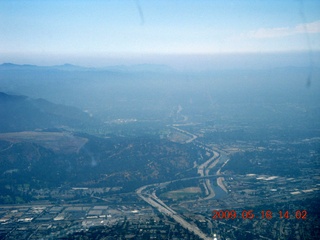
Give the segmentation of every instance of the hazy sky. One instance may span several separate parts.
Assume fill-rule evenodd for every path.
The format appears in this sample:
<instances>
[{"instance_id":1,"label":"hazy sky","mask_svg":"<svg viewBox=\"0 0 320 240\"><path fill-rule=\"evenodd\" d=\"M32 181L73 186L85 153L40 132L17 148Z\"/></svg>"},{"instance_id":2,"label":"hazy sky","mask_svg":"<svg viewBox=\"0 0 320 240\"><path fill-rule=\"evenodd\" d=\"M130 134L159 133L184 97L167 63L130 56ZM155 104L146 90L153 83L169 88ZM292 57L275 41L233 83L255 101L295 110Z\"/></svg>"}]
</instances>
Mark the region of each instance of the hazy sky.
<instances>
[{"instance_id":1,"label":"hazy sky","mask_svg":"<svg viewBox=\"0 0 320 240\"><path fill-rule=\"evenodd\" d=\"M265 53L303 51L320 51L320 1L271 0L263 1L187 0L154 1L150 0L113 0L86 1L76 0L33 0L0 1L0 62L6 62L29 63L42 65L59 64L67 62L92 66L97 66L135 62L152 61L157 55L158 63L169 63L178 57L167 57L185 55L192 59L190 56L208 56L226 53Z\"/></svg>"}]
</instances>

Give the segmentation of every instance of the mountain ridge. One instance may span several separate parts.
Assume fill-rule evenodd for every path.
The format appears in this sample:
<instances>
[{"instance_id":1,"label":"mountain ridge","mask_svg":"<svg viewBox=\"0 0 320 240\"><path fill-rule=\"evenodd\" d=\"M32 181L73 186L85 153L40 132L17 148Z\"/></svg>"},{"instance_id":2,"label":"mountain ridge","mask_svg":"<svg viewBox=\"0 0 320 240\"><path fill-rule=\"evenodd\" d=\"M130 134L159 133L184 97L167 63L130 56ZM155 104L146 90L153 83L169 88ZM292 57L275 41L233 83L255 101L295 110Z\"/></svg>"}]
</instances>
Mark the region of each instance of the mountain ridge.
<instances>
[{"instance_id":1,"label":"mountain ridge","mask_svg":"<svg viewBox=\"0 0 320 240\"><path fill-rule=\"evenodd\" d=\"M66 63L59 65L41 66L37 65L25 64L17 64L8 62L0 64L0 70L49 70L72 71L99 71L122 72L168 72L174 71L174 69L164 64L143 64L123 65L114 65L103 67L88 67L82 66Z\"/></svg>"},{"instance_id":2,"label":"mountain ridge","mask_svg":"<svg viewBox=\"0 0 320 240\"><path fill-rule=\"evenodd\" d=\"M54 128L62 126L66 126L71 128L80 129L85 126L97 121L96 119L92 119L88 114L75 107L66 106L59 104L55 104L41 98L35 99L20 95L11 95L0 91L0 115L2 116L0 120L0 132L4 132L23 131L48 128Z\"/></svg>"}]
</instances>

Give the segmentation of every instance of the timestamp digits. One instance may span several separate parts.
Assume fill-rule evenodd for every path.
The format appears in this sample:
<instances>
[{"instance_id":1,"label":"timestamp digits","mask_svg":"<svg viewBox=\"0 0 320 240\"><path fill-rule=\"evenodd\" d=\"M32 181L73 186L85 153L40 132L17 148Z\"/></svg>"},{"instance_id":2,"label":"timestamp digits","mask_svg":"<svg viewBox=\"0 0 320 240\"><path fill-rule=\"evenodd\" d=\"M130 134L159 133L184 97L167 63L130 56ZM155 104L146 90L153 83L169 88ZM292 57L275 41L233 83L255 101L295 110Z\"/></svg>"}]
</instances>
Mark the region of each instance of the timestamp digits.
<instances>
[{"instance_id":1,"label":"timestamp digits","mask_svg":"<svg viewBox=\"0 0 320 240\"><path fill-rule=\"evenodd\" d=\"M212 213L212 219L216 220L223 219L265 219L270 220L275 217L279 218L280 219L286 219L293 218L297 219L306 220L307 218L307 211L305 210L295 210L297 211L291 213L287 210L283 211L284 210L279 210L279 211L275 213L270 210L261 210L261 211L256 213L255 214L253 210L241 210L243 211L237 213L235 210L213 210Z\"/></svg>"}]
</instances>

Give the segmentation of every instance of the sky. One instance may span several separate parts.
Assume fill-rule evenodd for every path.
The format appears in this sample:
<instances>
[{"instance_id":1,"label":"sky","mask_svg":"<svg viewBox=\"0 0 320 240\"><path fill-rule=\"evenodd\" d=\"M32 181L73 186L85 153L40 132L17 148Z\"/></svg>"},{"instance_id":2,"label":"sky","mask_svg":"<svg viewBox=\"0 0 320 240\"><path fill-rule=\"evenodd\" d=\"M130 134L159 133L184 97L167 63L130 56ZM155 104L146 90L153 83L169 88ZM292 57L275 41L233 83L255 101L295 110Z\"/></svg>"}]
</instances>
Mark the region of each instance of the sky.
<instances>
[{"instance_id":1,"label":"sky","mask_svg":"<svg viewBox=\"0 0 320 240\"><path fill-rule=\"evenodd\" d=\"M213 61L219 62L219 56L237 56L234 61L241 62L242 56L270 56L270 54L289 53L305 53L306 58L317 58L311 61L320 61L316 53L320 50L320 0L272 0L264 1L252 0L236 1L214 0L163 0L159 1L147 0L93 0L89 1L79 0L13 0L7 1L1 0L0 5L0 62L9 62L44 65L50 65L67 63L89 66L102 66L122 64L147 63L155 63L168 64L173 66L206 65ZM253 57L250 61L255 62Z\"/></svg>"}]
</instances>

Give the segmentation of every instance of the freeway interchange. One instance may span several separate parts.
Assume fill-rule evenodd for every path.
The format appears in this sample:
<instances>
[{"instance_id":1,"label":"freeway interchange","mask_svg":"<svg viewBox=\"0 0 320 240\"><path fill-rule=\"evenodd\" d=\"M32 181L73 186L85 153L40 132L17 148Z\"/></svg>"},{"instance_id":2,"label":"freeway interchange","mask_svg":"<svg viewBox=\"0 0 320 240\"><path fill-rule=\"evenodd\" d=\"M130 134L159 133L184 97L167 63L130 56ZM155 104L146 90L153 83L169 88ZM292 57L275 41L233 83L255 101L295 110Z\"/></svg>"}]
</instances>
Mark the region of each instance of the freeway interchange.
<instances>
[{"instance_id":1,"label":"freeway interchange","mask_svg":"<svg viewBox=\"0 0 320 240\"><path fill-rule=\"evenodd\" d=\"M182 216L167 205L163 201L157 197L156 192L158 188L163 187L173 182L190 180L191 179L203 179L203 185L205 192L206 197L201 200L207 200L215 197L215 193L211 185L210 178L214 177L218 177L217 180L218 185L225 191L227 191L222 181L223 179L220 175L221 168L226 164L228 160L219 168L215 175L209 175L210 170L216 166L220 160L220 153L216 150L211 149L210 147L196 140L197 136L193 134L179 128L175 124L172 128L190 137L185 143L188 144L193 143L198 147L204 149L212 155L209 159L200 165L196 166L197 168L198 177L184 178L178 179L171 181L160 183L143 186L136 190L137 195L146 202L150 205L155 208L161 213L166 215L172 218L183 227L188 230L192 232L200 238L206 240L211 238L201 231L196 225L185 220L183 216Z\"/></svg>"}]
</instances>

